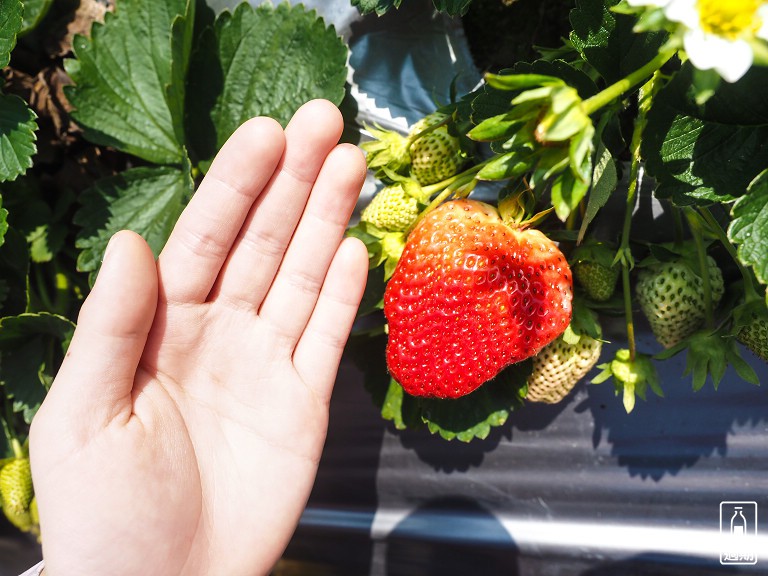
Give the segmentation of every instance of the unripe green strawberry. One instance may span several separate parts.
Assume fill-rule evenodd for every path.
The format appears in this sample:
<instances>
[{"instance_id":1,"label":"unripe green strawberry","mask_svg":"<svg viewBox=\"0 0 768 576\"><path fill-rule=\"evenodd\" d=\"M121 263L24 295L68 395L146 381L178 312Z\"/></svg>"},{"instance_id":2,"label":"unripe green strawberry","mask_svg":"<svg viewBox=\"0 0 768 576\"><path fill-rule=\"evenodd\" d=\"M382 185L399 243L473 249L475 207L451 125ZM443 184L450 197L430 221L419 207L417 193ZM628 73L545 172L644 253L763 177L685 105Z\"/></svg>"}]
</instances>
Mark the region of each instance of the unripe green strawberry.
<instances>
[{"instance_id":1,"label":"unripe green strawberry","mask_svg":"<svg viewBox=\"0 0 768 576\"><path fill-rule=\"evenodd\" d=\"M464 160L459 139L450 134L446 125L442 125L429 131L429 128L445 121L446 115L439 113L433 113L420 120L412 128L409 137L413 142L410 146L411 165L411 174L422 186L442 181L456 174L462 166Z\"/></svg>"},{"instance_id":2,"label":"unripe green strawberry","mask_svg":"<svg viewBox=\"0 0 768 576\"><path fill-rule=\"evenodd\" d=\"M609 300L614 293L620 271L618 266L607 267L596 262L582 261L574 265L573 270L574 278L585 291L590 298L596 301L601 302Z\"/></svg>"},{"instance_id":3,"label":"unripe green strawberry","mask_svg":"<svg viewBox=\"0 0 768 576\"><path fill-rule=\"evenodd\" d=\"M756 355L768 363L768 320L761 317L753 316L752 321L740 329L736 336L737 340L743 344Z\"/></svg>"},{"instance_id":4,"label":"unripe green strawberry","mask_svg":"<svg viewBox=\"0 0 768 576\"><path fill-rule=\"evenodd\" d=\"M373 198L361 215L361 220L369 223L384 231L399 232L407 230L415 221L420 213L420 209L418 200L406 192L403 185L398 182L392 185L382 188Z\"/></svg>"},{"instance_id":5,"label":"unripe green strawberry","mask_svg":"<svg viewBox=\"0 0 768 576\"><path fill-rule=\"evenodd\" d=\"M427 214L412 231L393 275L387 284L384 296L384 313L388 322L387 364L392 377L411 395L455 399L470 393L492 378L508 365L530 357L563 333L571 319L572 283L568 264L556 244L538 230L515 228L504 221L495 207L473 200L455 200L444 203Z\"/></svg>"},{"instance_id":6,"label":"unripe green strawberry","mask_svg":"<svg viewBox=\"0 0 768 576\"><path fill-rule=\"evenodd\" d=\"M0 494L2 494L3 510L6 516L14 525L23 530L29 530L32 526L30 511L30 506L33 496L33 489L30 462L27 457L13 459L0 469Z\"/></svg>"},{"instance_id":7,"label":"unripe green strawberry","mask_svg":"<svg viewBox=\"0 0 768 576\"><path fill-rule=\"evenodd\" d=\"M602 348L602 342L583 333L576 344L570 344L564 340L562 335L541 350L533 359L533 371L528 380L528 388L527 399L533 401L553 404L561 401L592 368L597 362L600 356Z\"/></svg>"},{"instance_id":8,"label":"unripe green strawberry","mask_svg":"<svg viewBox=\"0 0 768 576\"><path fill-rule=\"evenodd\" d=\"M575 280L584 290L589 298L595 301L602 302L609 300L614 292L620 272L619 266L614 264L614 258L616 254L616 248L606 243L592 240L588 240L576 248L571 255L571 264Z\"/></svg>"},{"instance_id":9,"label":"unripe green strawberry","mask_svg":"<svg viewBox=\"0 0 768 576\"><path fill-rule=\"evenodd\" d=\"M688 260L681 258L676 260L654 264L640 270L636 291L637 298L657 340L666 348L671 348L697 330L703 323L706 317L704 289L702 279L694 270ZM709 280L711 289L712 307L718 304L724 292L724 284L722 274L713 258L707 256Z\"/></svg>"}]
</instances>

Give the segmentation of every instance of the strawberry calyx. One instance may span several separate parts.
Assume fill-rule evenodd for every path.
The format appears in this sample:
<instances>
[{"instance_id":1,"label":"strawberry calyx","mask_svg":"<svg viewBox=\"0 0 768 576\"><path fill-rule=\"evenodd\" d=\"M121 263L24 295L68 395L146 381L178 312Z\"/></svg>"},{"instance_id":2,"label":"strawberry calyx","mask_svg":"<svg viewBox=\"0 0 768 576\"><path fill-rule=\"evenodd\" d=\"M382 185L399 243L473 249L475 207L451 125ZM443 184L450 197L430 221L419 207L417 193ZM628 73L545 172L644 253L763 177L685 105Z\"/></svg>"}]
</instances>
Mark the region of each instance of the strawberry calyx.
<instances>
[{"instance_id":1,"label":"strawberry calyx","mask_svg":"<svg viewBox=\"0 0 768 576\"><path fill-rule=\"evenodd\" d=\"M536 203L536 199L532 190L524 179L502 194L498 202L498 212L503 222L512 229L521 230L528 228L535 227L543 221L554 209L554 206L539 212L534 212Z\"/></svg>"},{"instance_id":2,"label":"strawberry calyx","mask_svg":"<svg viewBox=\"0 0 768 576\"><path fill-rule=\"evenodd\" d=\"M382 174L401 173L407 172L411 164L409 139L395 131L385 129L377 125L373 127L365 125L365 129L369 132L373 139L360 145L366 153L366 161L369 168Z\"/></svg>"},{"instance_id":3,"label":"strawberry calyx","mask_svg":"<svg viewBox=\"0 0 768 576\"><path fill-rule=\"evenodd\" d=\"M645 400L647 387L650 387L657 396L664 397L655 366L651 357L645 354L636 354L633 360L629 349L618 349L613 360L607 363L599 365L597 368L602 370L596 377L591 380L591 384L599 384L613 378L617 395L622 394L625 411L629 413L634 409L637 395Z\"/></svg>"}]
</instances>

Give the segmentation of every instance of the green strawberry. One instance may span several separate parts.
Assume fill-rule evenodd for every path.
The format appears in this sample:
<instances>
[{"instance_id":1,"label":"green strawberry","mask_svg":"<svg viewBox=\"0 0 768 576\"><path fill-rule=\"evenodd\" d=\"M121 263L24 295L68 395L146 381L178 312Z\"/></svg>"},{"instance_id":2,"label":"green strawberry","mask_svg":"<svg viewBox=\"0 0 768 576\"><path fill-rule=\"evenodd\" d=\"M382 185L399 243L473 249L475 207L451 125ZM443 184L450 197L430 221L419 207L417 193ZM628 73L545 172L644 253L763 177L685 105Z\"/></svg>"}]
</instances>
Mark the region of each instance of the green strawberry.
<instances>
[{"instance_id":1,"label":"green strawberry","mask_svg":"<svg viewBox=\"0 0 768 576\"><path fill-rule=\"evenodd\" d=\"M528 380L528 390L527 399L533 401L553 404L561 401L592 368L597 362L600 356L602 348L602 341L582 333L575 344L568 343L562 335L541 350L533 359L533 371Z\"/></svg>"},{"instance_id":2,"label":"green strawberry","mask_svg":"<svg viewBox=\"0 0 768 576\"><path fill-rule=\"evenodd\" d=\"M435 112L422 119L414 125L409 135L410 144L410 153L412 165L411 170L412 175L422 186L442 181L456 174L462 166L464 160L459 139L449 133L446 123L447 116L441 113Z\"/></svg>"},{"instance_id":3,"label":"green strawberry","mask_svg":"<svg viewBox=\"0 0 768 576\"><path fill-rule=\"evenodd\" d=\"M607 267L596 262L582 261L573 266L574 278L585 291L591 299L600 302L609 301L615 290L620 271L619 266Z\"/></svg>"},{"instance_id":4,"label":"green strawberry","mask_svg":"<svg viewBox=\"0 0 768 576\"><path fill-rule=\"evenodd\" d=\"M751 321L746 325L740 328L735 338L743 344L756 355L768 363L768 319L754 315Z\"/></svg>"},{"instance_id":5,"label":"green strawberry","mask_svg":"<svg viewBox=\"0 0 768 576\"><path fill-rule=\"evenodd\" d=\"M681 257L674 260L651 264L639 272L636 293L641 308L648 319L656 339L666 348L670 348L689 336L701 326L706 316L703 281L688 258ZM709 280L711 289L712 306L717 306L724 292L724 286L722 274L713 258L707 256Z\"/></svg>"},{"instance_id":6,"label":"green strawberry","mask_svg":"<svg viewBox=\"0 0 768 576\"><path fill-rule=\"evenodd\" d=\"M3 510L6 516L14 525L23 530L27 531L31 529L33 525L30 513L30 507L33 496L33 489L30 462L27 457L11 459L0 471L0 494L2 494Z\"/></svg>"},{"instance_id":7,"label":"green strawberry","mask_svg":"<svg viewBox=\"0 0 768 576\"><path fill-rule=\"evenodd\" d=\"M361 220L369 223L384 231L402 232L408 229L416 220L420 212L420 208L418 200L407 192L400 182L395 184L382 188L374 197L361 214Z\"/></svg>"},{"instance_id":8,"label":"green strawberry","mask_svg":"<svg viewBox=\"0 0 768 576\"><path fill-rule=\"evenodd\" d=\"M575 280L592 300L602 302L609 300L613 295L620 272L619 266L614 264L616 253L616 248L610 244L589 239L577 247L572 253L570 258Z\"/></svg>"}]
</instances>

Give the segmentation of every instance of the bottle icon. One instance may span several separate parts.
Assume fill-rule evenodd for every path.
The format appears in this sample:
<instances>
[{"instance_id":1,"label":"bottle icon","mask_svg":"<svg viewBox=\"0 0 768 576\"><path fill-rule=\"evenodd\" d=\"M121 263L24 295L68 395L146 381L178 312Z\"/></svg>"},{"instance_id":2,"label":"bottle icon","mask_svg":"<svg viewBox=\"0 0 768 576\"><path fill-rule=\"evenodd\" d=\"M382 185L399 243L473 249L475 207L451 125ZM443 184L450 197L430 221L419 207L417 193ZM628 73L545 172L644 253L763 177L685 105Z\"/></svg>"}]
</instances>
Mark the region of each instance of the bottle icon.
<instances>
[{"instance_id":1,"label":"bottle icon","mask_svg":"<svg viewBox=\"0 0 768 576\"><path fill-rule=\"evenodd\" d=\"M742 507L734 507L734 513L732 517L730 522L731 530L731 534L736 535L743 535L747 534L747 522L742 512Z\"/></svg>"}]
</instances>

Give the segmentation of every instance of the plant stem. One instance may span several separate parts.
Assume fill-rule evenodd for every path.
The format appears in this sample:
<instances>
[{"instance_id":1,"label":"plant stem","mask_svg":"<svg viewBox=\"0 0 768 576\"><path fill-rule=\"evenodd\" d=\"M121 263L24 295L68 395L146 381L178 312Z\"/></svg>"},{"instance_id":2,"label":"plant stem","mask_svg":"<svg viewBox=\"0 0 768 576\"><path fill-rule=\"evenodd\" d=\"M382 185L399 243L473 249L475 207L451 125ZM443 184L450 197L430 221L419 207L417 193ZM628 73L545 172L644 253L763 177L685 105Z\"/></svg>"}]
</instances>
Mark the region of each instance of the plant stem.
<instances>
[{"instance_id":1,"label":"plant stem","mask_svg":"<svg viewBox=\"0 0 768 576\"><path fill-rule=\"evenodd\" d=\"M714 217L709 209L705 207L699 207L698 212L707 224L710 232L714 234L729 254L739 270L744 282L745 301L753 299L760 299L754 285L753 280L751 275L741 262L736 249L728 238L726 233Z\"/></svg>"},{"instance_id":2,"label":"plant stem","mask_svg":"<svg viewBox=\"0 0 768 576\"><path fill-rule=\"evenodd\" d=\"M681 247L683 243L684 239L684 232L680 208L674 205L675 204L670 204L671 208L671 213L673 218L674 230L674 243L675 247Z\"/></svg>"},{"instance_id":3,"label":"plant stem","mask_svg":"<svg viewBox=\"0 0 768 576\"><path fill-rule=\"evenodd\" d=\"M622 96L622 95L636 85L642 82L662 67L670 58L676 54L676 50L666 50L660 52L649 62L629 75L606 88L583 102L583 109L586 114L590 115Z\"/></svg>"},{"instance_id":4,"label":"plant stem","mask_svg":"<svg viewBox=\"0 0 768 576\"><path fill-rule=\"evenodd\" d=\"M641 179L641 159L640 148L642 140L642 135L646 125L646 115L657 86L657 77L656 74L644 84L640 91L639 111L634 123L632 138L630 145L631 163L621 242L618 253L620 257L622 269L622 283L624 298L625 318L630 356L630 361L635 362L636 348L632 307L630 276L630 269L633 265L630 247L630 234L632 221L638 190L638 183Z\"/></svg>"},{"instance_id":5,"label":"plant stem","mask_svg":"<svg viewBox=\"0 0 768 576\"><path fill-rule=\"evenodd\" d=\"M468 181L466 177L471 175L474 179L474 175L480 171L485 165L495 158L494 156L463 171L447 179L440 182L422 187L422 189L426 195L430 196L435 193L443 190L447 187L455 183L459 180Z\"/></svg>"},{"instance_id":6,"label":"plant stem","mask_svg":"<svg viewBox=\"0 0 768 576\"><path fill-rule=\"evenodd\" d=\"M704 244L702 225L698 215L693 209L687 208L685 212L696 248L698 260L699 273L703 283L704 299L706 326L710 329L714 327L714 317L712 307L712 294L711 285L708 267L706 248Z\"/></svg>"},{"instance_id":7,"label":"plant stem","mask_svg":"<svg viewBox=\"0 0 768 576\"><path fill-rule=\"evenodd\" d=\"M13 449L14 456L18 456L18 448L20 447L20 443L12 427L13 415L9 399L7 398L3 398L3 405L4 413L0 413L0 421L2 424L3 431L8 444Z\"/></svg>"}]
</instances>

